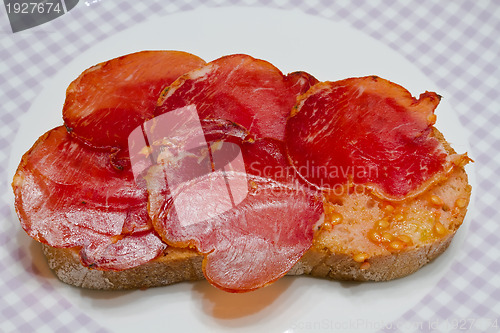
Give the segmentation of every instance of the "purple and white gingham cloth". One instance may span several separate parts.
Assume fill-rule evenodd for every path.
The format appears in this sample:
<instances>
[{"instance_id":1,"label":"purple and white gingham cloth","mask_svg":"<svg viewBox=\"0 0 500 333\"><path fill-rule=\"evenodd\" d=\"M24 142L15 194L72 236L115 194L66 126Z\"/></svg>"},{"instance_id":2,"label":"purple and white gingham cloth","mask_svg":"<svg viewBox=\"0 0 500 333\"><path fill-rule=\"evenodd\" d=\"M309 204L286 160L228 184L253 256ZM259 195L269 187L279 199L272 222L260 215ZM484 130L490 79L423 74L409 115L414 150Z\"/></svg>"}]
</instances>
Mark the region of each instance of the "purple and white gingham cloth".
<instances>
[{"instance_id":1,"label":"purple and white gingham cloth","mask_svg":"<svg viewBox=\"0 0 500 333\"><path fill-rule=\"evenodd\" d=\"M500 217L499 208L500 200L500 37L500 2L484 0L441 1L437 0L378 1L222 0L129 1L91 0L81 2L68 13L37 28L13 34L6 13L6 7L2 7L0 22L0 178L3 191L0 206L2 221L0 227L0 332L112 332L114 327L106 327L89 315L55 286L49 272L32 263L39 250L22 231L14 212L10 185L12 177L7 168L12 151L12 142L20 125L20 119L43 88L43 81L57 73L61 67L93 45L129 27L152 18L166 17L201 7L222 7L227 6L266 7L285 10L296 10L325 19L345 23L388 46L410 61L447 93L447 97L470 139L471 150L468 155L475 160L476 179L474 215L468 218L469 227L462 249L449 267L449 271L418 302L393 321L372 329L384 332L414 331L419 332L493 332L500 331ZM334 331L334 326L325 322L311 327L295 326L285 331ZM129 295L103 293L101 297L122 297L130 299ZM163 332L169 328L163 321ZM85 291L81 297L91 297Z\"/></svg>"}]
</instances>

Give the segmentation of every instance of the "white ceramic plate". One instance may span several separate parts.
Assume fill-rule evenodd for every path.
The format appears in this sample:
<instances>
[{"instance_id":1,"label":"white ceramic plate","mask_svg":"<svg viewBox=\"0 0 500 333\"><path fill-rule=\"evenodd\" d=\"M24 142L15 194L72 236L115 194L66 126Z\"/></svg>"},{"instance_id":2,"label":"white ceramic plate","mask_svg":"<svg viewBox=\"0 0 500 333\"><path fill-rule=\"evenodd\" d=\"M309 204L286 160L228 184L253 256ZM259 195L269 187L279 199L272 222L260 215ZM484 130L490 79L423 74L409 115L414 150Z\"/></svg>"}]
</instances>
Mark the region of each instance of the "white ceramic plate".
<instances>
[{"instance_id":1,"label":"white ceramic plate","mask_svg":"<svg viewBox=\"0 0 500 333\"><path fill-rule=\"evenodd\" d=\"M44 260L28 237L21 237L20 246L31 246L34 266L42 273L32 278L45 280L78 309L108 329L118 332L151 332L155 329L186 332L205 331L226 332L237 328L239 332L255 332L262 329L267 332L282 332L323 331L364 332L377 331L412 308L433 289L458 255L469 225L466 222L458 233L448 251L413 275L399 280L381 283L354 283L329 281L305 277L287 277L266 288L245 294L230 294L217 290L205 282L185 283L142 291L116 292L98 292L69 287L56 280L48 269ZM296 11L287 11L258 8L219 8L198 10L172 15L135 26L108 39L83 53L52 78L47 78L44 90L34 102L28 113L20 119L21 125L13 146L9 169L12 176L22 155L40 135L51 128L62 124L61 113L66 86L85 69L97 63L131 52L150 49L173 49L191 52L209 61L230 53L246 53L269 61L286 73L298 70L308 71L320 80L335 80L354 76L377 75L403 85L416 96L427 89L447 96L413 65L393 50L347 25L326 20ZM438 126L458 152L468 151L468 142L453 111L445 98L437 110Z\"/></svg>"}]
</instances>

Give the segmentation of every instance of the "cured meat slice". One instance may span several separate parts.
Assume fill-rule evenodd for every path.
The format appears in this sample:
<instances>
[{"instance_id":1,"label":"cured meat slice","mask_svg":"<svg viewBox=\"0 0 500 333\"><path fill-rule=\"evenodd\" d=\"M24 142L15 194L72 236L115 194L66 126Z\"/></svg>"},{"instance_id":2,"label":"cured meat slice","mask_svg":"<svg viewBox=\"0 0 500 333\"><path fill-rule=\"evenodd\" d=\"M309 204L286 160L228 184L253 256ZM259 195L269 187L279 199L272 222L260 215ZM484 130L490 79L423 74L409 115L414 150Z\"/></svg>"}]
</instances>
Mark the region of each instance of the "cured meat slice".
<instances>
[{"instance_id":1,"label":"cured meat slice","mask_svg":"<svg viewBox=\"0 0 500 333\"><path fill-rule=\"evenodd\" d=\"M126 170L118 170L110 164L110 154L84 145L67 133L65 126L60 126L44 134L24 156L15 175L13 185L16 199L15 204L23 228L32 238L55 247L81 247L82 263L95 268L108 269L122 269L137 266L150 260L159 255L166 246L154 233L147 211L147 193L144 184L137 184L130 169Z\"/></svg>"},{"instance_id":2,"label":"cured meat slice","mask_svg":"<svg viewBox=\"0 0 500 333\"><path fill-rule=\"evenodd\" d=\"M401 86L374 76L319 83L301 97L286 126L286 146L289 159L299 174L307 181L318 187L336 191L350 184L363 184L380 197L391 200L399 200L418 193L435 180L443 176L453 165L452 161L453 157L449 157L439 140L435 137L432 126L435 121L434 111L440 100L440 96L432 92L425 92L417 99Z\"/></svg>"},{"instance_id":3,"label":"cured meat slice","mask_svg":"<svg viewBox=\"0 0 500 333\"><path fill-rule=\"evenodd\" d=\"M66 126L77 136L88 144L95 147L117 147L122 149L126 148L127 140L129 133L147 119L151 118L159 95L163 88L188 71L202 66L206 63L198 57L188 53L176 51L143 51L116 58L96 65L88 69L69 85L63 110L63 118Z\"/></svg>"},{"instance_id":4,"label":"cured meat slice","mask_svg":"<svg viewBox=\"0 0 500 333\"><path fill-rule=\"evenodd\" d=\"M319 222L322 212L322 203L311 194L272 180L236 172L226 172L216 171L197 178L185 183L169 196L163 196L165 185L162 165L152 167L148 176L148 189L154 200L150 201L150 210L155 228L166 242L179 247L192 246L205 255L202 267L207 280L216 287L232 292L246 292L262 287L285 275L312 245L314 225ZM236 205L231 198L239 198ZM182 208L190 205L189 211ZM228 188L231 195L228 201Z\"/></svg>"},{"instance_id":5,"label":"cured meat slice","mask_svg":"<svg viewBox=\"0 0 500 333\"><path fill-rule=\"evenodd\" d=\"M145 176L149 195L149 212L155 229L166 243L181 247L193 246L206 256L203 268L207 279L213 284L225 290L237 292L253 290L274 281L286 273L312 244L313 226L319 219L322 212L322 203L311 193L302 187L296 188L284 177L280 178L270 172L266 178L247 173L250 164L254 164L252 171L257 173L264 169L264 163L273 171L279 167L286 168L282 142L272 139L253 140L243 128L233 123L219 120L202 120L196 123L197 113L193 106L187 106L159 116L146 125L144 131L151 148L150 153L154 160ZM160 126L165 120L167 126Z\"/></svg>"},{"instance_id":6,"label":"cured meat slice","mask_svg":"<svg viewBox=\"0 0 500 333\"><path fill-rule=\"evenodd\" d=\"M298 95L308 90L310 86L318 82L315 78L304 72L297 72L284 76L278 69L268 62L251 57L247 55L236 54L220 58L209 63L205 66L185 74L164 90L158 102L158 106L155 111L155 116L192 104L196 105L200 119L212 118L229 120L242 126L257 138L268 137L283 140L286 118L294 104Z\"/></svg>"}]
</instances>

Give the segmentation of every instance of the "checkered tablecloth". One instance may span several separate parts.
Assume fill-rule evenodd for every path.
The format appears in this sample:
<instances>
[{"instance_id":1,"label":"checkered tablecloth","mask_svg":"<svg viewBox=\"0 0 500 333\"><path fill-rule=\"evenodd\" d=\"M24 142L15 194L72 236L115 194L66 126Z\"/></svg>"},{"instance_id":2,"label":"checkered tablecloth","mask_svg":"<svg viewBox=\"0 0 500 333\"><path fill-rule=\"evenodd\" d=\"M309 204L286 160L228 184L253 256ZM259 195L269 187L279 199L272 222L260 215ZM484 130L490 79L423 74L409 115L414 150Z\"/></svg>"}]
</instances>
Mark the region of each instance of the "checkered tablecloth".
<instances>
[{"instance_id":1,"label":"checkered tablecloth","mask_svg":"<svg viewBox=\"0 0 500 333\"><path fill-rule=\"evenodd\" d=\"M331 20L344 22L387 45L408 59L424 72L430 79L445 90L470 140L471 150L469 154L475 161L476 179L474 216L469 220L470 226L459 258L454 261L449 270L420 302L395 322L423 322L429 325L415 328L416 331L434 331L431 323L448 321L452 331L500 331L500 47L500 1L466 0L452 1L430 0L399 1L257 0L150 0L146 1L126 0L82 1L66 15L44 25L43 29L12 33L4 6L0 10L0 178L3 193L10 191L11 175L7 174L6 164L12 151L11 142L19 126L19 116L26 112L42 88L43 79L54 75L66 63L91 46L135 23L200 7L239 6L257 6L284 9L294 9ZM40 330L56 332L107 332L105 328L83 313L66 299L53 291L50 283L32 282L32 274L40 274L30 263L30 249L18 246L19 225L15 223L10 197L3 195L0 204L0 245L4 250L0 259L0 332L30 332ZM487 321L492 324L487 330L474 325L473 321ZM398 331L397 325L388 326L381 331Z\"/></svg>"}]
</instances>

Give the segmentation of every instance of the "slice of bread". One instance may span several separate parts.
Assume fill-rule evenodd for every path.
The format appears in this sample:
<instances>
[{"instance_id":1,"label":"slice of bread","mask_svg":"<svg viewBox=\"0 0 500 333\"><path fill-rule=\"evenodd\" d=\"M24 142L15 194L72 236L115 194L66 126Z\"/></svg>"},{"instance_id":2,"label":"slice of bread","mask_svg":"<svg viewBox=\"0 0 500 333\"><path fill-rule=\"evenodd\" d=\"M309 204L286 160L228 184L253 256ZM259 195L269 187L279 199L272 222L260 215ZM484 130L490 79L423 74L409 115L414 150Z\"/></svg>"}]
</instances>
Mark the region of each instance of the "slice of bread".
<instances>
[{"instance_id":1,"label":"slice of bread","mask_svg":"<svg viewBox=\"0 0 500 333\"><path fill-rule=\"evenodd\" d=\"M470 160L463 154L462 164L456 166L445 179L429 188L418 196L398 203L390 203L380 199L365 191L360 192L354 191L330 198L325 207L326 215L323 225L316 231L313 245L288 274L293 275L311 275L316 277L345 280L370 281L383 281L403 277L416 271L446 250L465 217L472 190L463 166ZM157 287L184 281L191 281L203 279L202 264L203 256L194 250L168 247L161 256L141 266L121 271L104 271L85 268L80 262L77 248L55 248L43 244L43 251L50 267L61 281L74 286L93 289L127 289ZM435 129L434 134L443 144L450 155L455 153L439 132Z\"/></svg>"}]
</instances>

